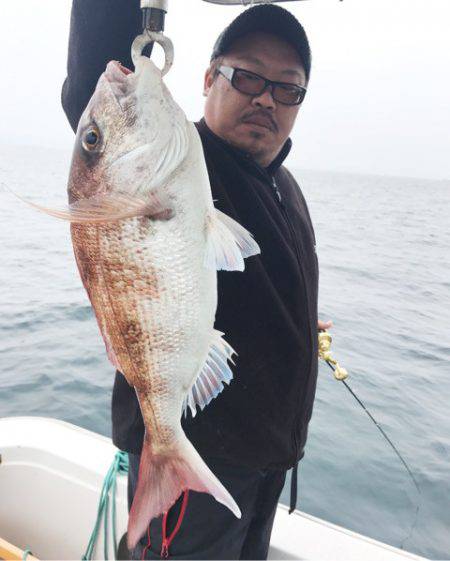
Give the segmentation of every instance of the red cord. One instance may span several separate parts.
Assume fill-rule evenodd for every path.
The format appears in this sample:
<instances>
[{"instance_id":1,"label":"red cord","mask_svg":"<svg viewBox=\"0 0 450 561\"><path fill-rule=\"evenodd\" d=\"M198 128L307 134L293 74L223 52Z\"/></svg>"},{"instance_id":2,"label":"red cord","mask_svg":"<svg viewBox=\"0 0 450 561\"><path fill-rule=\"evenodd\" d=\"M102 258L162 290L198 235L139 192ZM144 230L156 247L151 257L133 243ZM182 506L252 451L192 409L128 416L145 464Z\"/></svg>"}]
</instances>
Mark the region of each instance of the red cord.
<instances>
[{"instance_id":1,"label":"red cord","mask_svg":"<svg viewBox=\"0 0 450 561\"><path fill-rule=\"evenodd\" d=\"M167 524L168 512L164 514L162 525L162 541L161 558L168 559L169 557L169 549L170 545L178 532L181 526L185 513L187 506L189 494L189 490L187 488L184 492L183 500L179 516L176 524L174 529L168 538L167 535Z\"/></svg>"},{"instance_id":2,"label":"red cord","mask_svg":"<svg viewBox=\"0 0 450 561\"><path fill-rule=\"evenodd\" d=\"M147 552L150 547L151 543L150 534L150 523L148 526L148 542L143 551L141 559L143 561L145 560L145 556Z\"/></svg>"}]
</instances>

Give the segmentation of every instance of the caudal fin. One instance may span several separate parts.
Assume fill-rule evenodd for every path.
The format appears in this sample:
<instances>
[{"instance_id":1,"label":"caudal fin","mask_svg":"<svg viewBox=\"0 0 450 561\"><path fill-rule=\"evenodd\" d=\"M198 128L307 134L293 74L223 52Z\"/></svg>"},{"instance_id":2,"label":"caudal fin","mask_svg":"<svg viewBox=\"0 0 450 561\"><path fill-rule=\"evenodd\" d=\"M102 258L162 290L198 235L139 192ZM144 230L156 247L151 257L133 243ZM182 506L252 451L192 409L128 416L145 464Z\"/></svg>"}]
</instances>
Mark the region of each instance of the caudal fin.
<instances>
[{"instance_id":1,"label":"caudal fin","mask_svg":"<svg viewBox=\"0 0 450 561\"><path fill-rule=\"evenodd\" d=\"M145 439L140 463L137 488L129 516L128 529L127 533L128 549L133 550L140 538L144 535L151 520L168 511L184 490L188 489L211 494L219 502L231 510L236 517L241 518L241 513L239 507L225 488L204 462L187 438L184 438L174 450L168 455L154 454L150 442Z\"/></svg>"}]
</instances>

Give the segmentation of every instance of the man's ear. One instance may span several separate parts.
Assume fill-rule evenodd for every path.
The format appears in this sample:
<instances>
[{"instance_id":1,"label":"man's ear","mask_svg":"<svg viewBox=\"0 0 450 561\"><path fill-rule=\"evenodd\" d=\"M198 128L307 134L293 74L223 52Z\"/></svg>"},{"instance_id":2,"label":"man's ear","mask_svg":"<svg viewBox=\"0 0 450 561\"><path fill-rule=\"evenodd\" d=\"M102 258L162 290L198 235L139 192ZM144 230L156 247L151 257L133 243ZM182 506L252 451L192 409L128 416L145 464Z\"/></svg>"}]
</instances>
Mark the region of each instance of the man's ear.
<instances>
[{"instance_id":1,"label":"man's ear","mask_svg":"<svg viewBox=\"0 0 450 561\"><path fill-rule=\"evenodd\" d=\"M215 79L215 69L210 67L206 70L204 78L204 83L203 96L207 97L209 93Z\"/></svg>"}]
</instances>

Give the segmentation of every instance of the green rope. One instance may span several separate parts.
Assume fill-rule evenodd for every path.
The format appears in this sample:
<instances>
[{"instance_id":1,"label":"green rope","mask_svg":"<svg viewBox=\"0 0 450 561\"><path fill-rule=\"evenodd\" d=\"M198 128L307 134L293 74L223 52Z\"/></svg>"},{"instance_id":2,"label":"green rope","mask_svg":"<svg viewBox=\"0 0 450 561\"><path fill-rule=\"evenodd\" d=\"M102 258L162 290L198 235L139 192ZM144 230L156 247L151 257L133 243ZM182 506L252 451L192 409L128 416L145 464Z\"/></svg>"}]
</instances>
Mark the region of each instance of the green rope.
<instances>
[{"instance_id":1,"label":"green rope","mask_svg":"<svg viewBox=\"0 0 450 561\"><path fill-rule=\"evenodd\" d=\"M23 552L22 561L26 561L27 558L30 553L32 556L32 553L30 549L27 549Z\"/></svg>"},{"instance_id":2,"label":"green rope","mask_svg":"<svg viewBox=\"0 0 450 561\"><path fill-rule=\"evenodd\" d=\"M117 559L118 549L116 530L116 500L117 474L124 474L128 473L128 454L122 451L118 451L115 456L114 460L107 473L101 491L96 520L86 551L82 557L82 561L88 561L92 559L94 548L97 541L102 520L103 518L104 534L104 559L108 561L108 522L110 510L110 501L109 503L110 493L112 496L112 532L114 548L114 559Z\"/></svg>"}]
</instances>

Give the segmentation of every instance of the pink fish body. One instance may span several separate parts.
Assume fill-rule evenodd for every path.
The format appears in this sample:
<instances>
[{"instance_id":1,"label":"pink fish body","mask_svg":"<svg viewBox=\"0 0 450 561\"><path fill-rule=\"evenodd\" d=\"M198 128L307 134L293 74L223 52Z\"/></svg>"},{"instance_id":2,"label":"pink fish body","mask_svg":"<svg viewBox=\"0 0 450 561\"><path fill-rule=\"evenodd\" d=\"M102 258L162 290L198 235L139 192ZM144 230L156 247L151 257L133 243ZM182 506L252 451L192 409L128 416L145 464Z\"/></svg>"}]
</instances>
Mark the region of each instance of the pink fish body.
<instances>
[{"instance_id":1,"label":"pink fish body","mask_svg":"<svg viewBox=\"0 0 450 561\"><path fill-rule=\"evenodd\" d=\"M140 57L134 74L114 62L109 63L79 124L69 183L69 209L53 214L70 220L74 252L82 280L91 301L110 359L136 390L146 428L137 488L129 518L128 543L131 550L145 532L150 521L168 510L185 489L209 493L240 518L240 510L232 497L206 465L183 432L180 421L183 411L190 407L193 416L219 394L233 377L229 365L233 351L214 326L217 303L217 269L244 270L243 258L260 252L250 233L214 207L199 134L175 102L162 81L161 73L147 57Z\"/></svg>"}]
</instances>

